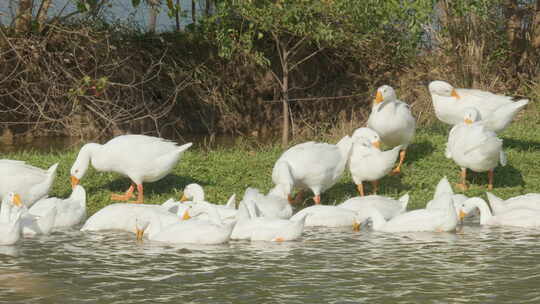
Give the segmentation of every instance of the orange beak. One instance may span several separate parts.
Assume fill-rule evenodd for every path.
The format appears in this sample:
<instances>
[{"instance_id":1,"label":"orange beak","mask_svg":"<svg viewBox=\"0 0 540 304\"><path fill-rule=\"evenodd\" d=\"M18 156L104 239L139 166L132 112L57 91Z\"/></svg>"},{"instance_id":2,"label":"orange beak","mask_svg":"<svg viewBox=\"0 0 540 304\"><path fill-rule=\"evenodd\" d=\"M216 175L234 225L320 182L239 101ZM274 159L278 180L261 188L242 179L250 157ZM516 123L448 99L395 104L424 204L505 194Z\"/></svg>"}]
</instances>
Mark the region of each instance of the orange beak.
<instances>
[{"instance_id":1,"label":"orange beak","mask_svg":"<svg viewBox=\"0 0 540 304\"><path fill-rule=\"evenodd\" d=\"M180 202L184 202L189 201L189 199L184 193L180 199Z\"/></svg>"},{"instance_id":2,"label":"orange beak","mask_svg":"<svg viewBox=\"0 0 540 304\"><path fill-rule=\"evenodd\" d=\"M181 219L183 220L187 220L191 219L191 216L190 216L188 211L186 210L183 214L183 215Z\"/></svg>"},{"instance_id":3,"label":"orange beak","mask_svg":"<svg viewBox=\"0 0 540 304\"><path fill-rule=\"evenodd\" d=\"M20 207L22 207L22 202L21 198L19 194L15 194L13 198L13 199L12 203L17 206Z\"/></svg>"},{"instance_id":4,"label":"orange beak","mask_svg":"<svg viewBox=\"0 0 540 304\"><path fill-rule=\"evenodd\" d=\"M74 188L79 184L80 180L81 179L79 179L74 176L72 176L70 177L72 188Z\"/></svg>"},{"instance_id":5,"label":"orange beak","mask_svg":"<svg viewBox=\"0 0 540 304\"><path fill-rule=\"evenodd\" d=\"M137 229L136 232L136 237L137 241L141 241L143 240L144 230L141 230Z\"/></svg>"},{"instance_id":6,"label":"orange beak","mask_svg":"<svg viewBox=\"0 0 540 304\"><path fill-rule=\"evenodd\" d=\"M383 101L384 100L381 92L379 91L377 91L376 96L374 102L378 104L379 103Z\"/></svg>"},{"instance_id":7,"label":"orange beak","mask_svg":"<svg viewBox=\"0 0 540 304\"><path fill-rule=\"evenodd\" d=\"M462 97L460 97L455 89L453 89L451 93L451 96L457 98L455 99L459 99Z\"/></svg>"},{"instance_id":8,"label":"orange beak","mask_svg":"<svg viewBox=\"0 0 540 304\"><path fill-rule=\"evenodd\" d=\"M459 215L459 219L462 220L467 214L462 210L460 210Z\"/></svg>"},{"instance_id":9,"label":"orange beak","mask_svg":"<svg viewBox=\"0 0 540 304\"><path fill-rule=\"evenodd\" d=\"M380 149L381 143L380 141L375 141L377 142L373 142L372 145L374 147L378 149Z\"/></svg>"},{"instance_id":10,"label":"orange beak","mask_svg":"<svg viewBox=\"0 0 540 304\"><path fill-rule=\"evenodd\" d=\"M468 125L473 123L473 121L471 119L467 118L463 121L466 122L464 123Z\"/></svg>"},{"instance_id":11,"label":"orange beak","mask_svg":"<svg viewBox=\"0 0 540 304\"><path fill-rule=\"evenodd\" d=\"M361 224L355 221L353 224L353 231L357 232L360 231L361 225Z\"/></svg>"}]
</instances>

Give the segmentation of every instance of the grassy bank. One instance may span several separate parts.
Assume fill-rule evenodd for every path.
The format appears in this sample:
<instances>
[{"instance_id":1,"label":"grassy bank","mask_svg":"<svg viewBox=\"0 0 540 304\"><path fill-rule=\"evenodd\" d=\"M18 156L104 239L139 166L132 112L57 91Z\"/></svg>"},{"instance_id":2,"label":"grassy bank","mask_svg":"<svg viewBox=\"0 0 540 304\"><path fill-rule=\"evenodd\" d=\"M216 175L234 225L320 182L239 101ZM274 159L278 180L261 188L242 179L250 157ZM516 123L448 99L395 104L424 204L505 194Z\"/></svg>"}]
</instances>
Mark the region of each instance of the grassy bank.
<instances>
[{"instance_id":1,"label":"grassy bank","mask_svg":"<svg viewBox=\"0 0 540 304\"><path fill-rule=\"evenodd\" d=\"M172 174L157 182L145 185L145 198L147 203L161 203L170 197L179 198L184 185L195 182L204 186L209 201L223 203L232 193L236 193L240 200L246 187L251 186L267 191L272 187L271 172L274 163L283 150L277 145L256 145L241 140L228 147L209 149L197 146L186 152ZM453 161L444 157L444 151L449 127L441 124L435 124L428 127L419 127L413 146L411 145L402 175L397 177L385 177L381 182L380 194L392 197L397 197L408 192L411 196L409 208L422 208L433 195L435 186L441 177L446 175L453 184L458 181L458 168ZM505 150L508 156L508 166L496 168L494 193L504 198L531 192L540 192L540 173L539 169L540 157L540 110L537 104L531 104L525 113L499 136L504 140ZM55 162L60 163L54 187L50 194L56 196L65 197L70 195L69 170L77 154L78 148L62 152L53 152L23 151L3 154L1 158L25 160L33 165L45 168ZM125 191L129 185L129 180L116 174L98 172L91 168L81 182L87 190L89 215L112 202L109 198L111 193ZM355 185L347 171L341 180L321 197L323 204L334 204L356 195ZM483 195L486 190L487 175L471 173L469 176L470 188L465 194L469 196ZM336 142L338 138L331 138L328 142ZM304 204L311 204L312 200L307 200Z\"/></svg>"}]
</instances>

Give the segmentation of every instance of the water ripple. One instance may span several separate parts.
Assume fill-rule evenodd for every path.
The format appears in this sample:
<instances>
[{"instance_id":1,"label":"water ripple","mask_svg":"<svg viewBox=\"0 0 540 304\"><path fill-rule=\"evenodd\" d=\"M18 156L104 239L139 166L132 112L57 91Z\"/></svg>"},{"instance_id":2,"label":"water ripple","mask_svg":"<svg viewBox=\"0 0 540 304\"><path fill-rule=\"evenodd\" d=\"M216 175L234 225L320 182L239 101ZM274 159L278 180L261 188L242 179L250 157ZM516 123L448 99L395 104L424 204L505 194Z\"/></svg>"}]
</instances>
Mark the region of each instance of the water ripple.
<instances>
[{"instance_id":1,"label":"water ripple","mask_svg":"<svg viewBox=\"0 0 540 304\"><path fill-rule=\"evenodd\" d=\"M537 287L540 277L538 236L540 231L505 228L488 228L467 224L460 233L423 233L387 234L363 230L357 234L348 230L315 228L305 232L302 239L294 242L278 243L237 241L217 246L175 246L150 242L136 243L133 234L112 232L103 234L85 233L73 230L58 231L48 236L25 239L15 247L0 247L0 302L21 303L61 302L88 303L166 303L170 302L191 303L239 303L262 302L285 303L363 303L367 302L462 303L536 303L540 301L540 291Z\"/></svg>"}]
</instances>

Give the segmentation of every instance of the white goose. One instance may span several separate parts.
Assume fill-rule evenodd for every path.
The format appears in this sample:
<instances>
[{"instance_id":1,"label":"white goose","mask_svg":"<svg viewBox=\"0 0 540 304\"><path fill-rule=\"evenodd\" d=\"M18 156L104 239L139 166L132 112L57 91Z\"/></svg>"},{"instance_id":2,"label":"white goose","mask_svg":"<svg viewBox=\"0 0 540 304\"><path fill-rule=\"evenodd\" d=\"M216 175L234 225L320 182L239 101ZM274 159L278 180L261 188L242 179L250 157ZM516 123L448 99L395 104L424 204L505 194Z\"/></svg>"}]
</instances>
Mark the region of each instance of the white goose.
<instances>
[{"instance_id":1,"label":"white goose","mask_svg":"<svg viewBox=\"0 0 540 304\"><path fill-rule=\"evenodd\" d=\"M540 193L531 193L514 197L504 200L489 192L487 192L487 197L493 213L494 215L498 215L509 211L515 209L523 209L523 208L536 210L540 211Z\"/></svg>"},{"instance_id":2,"label":"white goose","mask_svg":"<svg viewBox=\"0 0 540 304\"><path fill-rule=\"evenodd\" d=\"M373 194L377 193L379 183L379 179L385 176L392 170L402 146L399 145L388 151L380 151L380 138L376 131L369 128L359 128L354 131L352 138L353 140L353 146L349 161L349 169L360 196L365 196L363 182L370 181L373 186Z\"/></svg>"},{"instance_id":3,"label":"white goose","mask_svg":"<svg viewBox=\"0 0 540 304\"><path fill-rule=\"evenodd\" d=\"M473 108L467 108L464 113L464 122L455 125L451 130L449 135L445 154L447 158L453 159L455 163L461 167L461 182L457 185L463 190L467 190L466 179L466 170L469 169L478 172L488 172L488 188L490 191L493 187L494 168L500 163L504 167L507 161L506 156L502 149L502 140L498 138L494 132L487 129L484 125L476 123L478 119L478 111Z\"/></svg>"},{"instance_id":4,"label":"white goose","mask_svg":"<svg viewBox=\"0 0 540 304\"><path fill-rule=\"evenodd\" d=\"M277 242L297 240L303 232L305 221L307 214L295 221L291 220L275 218L268 218L261 215L256 204L252 201L248 200L243 200L240 204L237 216L237 220L231 235L231 239L242 239L256 241L273 241Z\"/></svg>"},{"instance_id":5,"label":"white goose","mask_svg":"<svg viewBox=\"0 0 540 304\"><path fill-rule=\"evenodd\" d=\"M382 214L384 218L388 220L406 211L409 200L409 195L405 194L397 200L392 199L387 197L376 195L372 195L360 197L354 197L349 199L342 203L337 205L338 207L350 210L356 212L361 215L366 215L368 211L372 208L376 209ZM361 218L360 222L364 221Z\"/></svg>"},{"instance_id":6,"label":"white goose","mask_svg":"<svg viewBox=\"0 0 540 304\"><path fill-rule=\"evenodd\" d=\"M266 195L262 194L258 189L254 188L247 188L245 192L243 197L242 202L250 201L255 204L260 213L262 217L271 218L284 219L288 219L292 216L293 212L292 206L290 204L288 199L284 198L284 194L276 194L277 189L273 189Z\"/></svg>"},{"instance_id":7,"label":"white goose","mask_svg":"<svg viewBox=\"0 0 540 304\"><path fill-rule=\"evenodd\" d=\"M33 215L39 216L43 216L53 208L57 211L53 228L63 228L72 227L79 224L86 216L86 194L85 190L81 185L77 185L73 190L71 195L65 199L54 197L52 197L40 200L31 207L28 212Z\"/></svg>"},{"instance_id":8,"label":"white goose","mask_svg":"<svg viewBox=\"0 0 540 304\"><path fill-rule=\"evenodd\" d=\"M387 221L385 220L383 215L376 209L371 209L368 215L372 222L372 226L374 230L388 232L418 232L422 231L433 232L443 232L456 230L455 229L458 223L458 217L452 201L451 195L447 194L443 194L438 198L444 201L440 204L444 208L420 209L414 210L398 215Z\"/></svg>"},{"instance_id":9,"label":"white goose","mask_svg":"<svg viewBox=\"0 0 540 304\"><path fill-rule=\"evenodd\" d=\"M472 107L476 108L479 112L479 120L483 121L488 129L495 132L501 131L507 127L514 117L521 109L527 105L528 99L522 99L514 102L511 97L495 94L485 91L473 89L456 89L448 83L443 81L432 81L429 85L429 89L437 118L445 123L453 125L461 123L465 109Z\"/></svg>"},{"instance_id":10,"label":"white goose","mask_svg":"<svg viewBox=\"0 0 540 304\"><path fill-rule=\"evenodd\" d=\"M207 213L209 220L203 220L191 219L174 223L166 226L164 225L159 229L154 230L155 232L148 234L148 240L170 243L180 243L203 244L209 245L226 243L230 238L234 223L223 223L215 206L206 202L196 202L189 209L184 211L184 218L190 217L191 215L196 216L201 213ZM151 227L154 223L150 223L144 216L141 218L137 218L137 233L138 239L142 239L146 229Z\"/></svg>"},{"instance_id":11,"label":"white goose","mask_svg":"<svg viewBox=\"0 0 540 304\"><path fill-rule=\"evenodd\" d=\"M169 210L175 213L179 213L175 210L175 206L179 206L182 204L190 204L202 202L209 203L205 199L205 194L203 188L199 184L193 183L188 185L184 189L183 194L179 202L171 202L162 204L162 206L168 206ZM212 204L217 210L220 216L223 220L228 221L234 219L237 211L235 207L236 201L236 195L232 194L225 205ZM198 217L200 219L208 219L208 213L202 211Z\"/></svg>"},{"instance_id":12,"label":"white goose","mask_svg":"<svg viewBox=\"0 0 540 304\"><path fill-rule=\"evenodd\" d=\"M290 218L293 221L298 221L307 215L305 222L306 227L316 226L331 227L351 227L354 229L359 229L359 225L364 219L359 213L351 210L335 206L323 205L315 205L303 209Z\"/></svg>"},{"instance_id":13,"label":"white goose","mask_svg":"<svg viewBox=\"0 0 540 304\"><path fill-rule=\"evenodd\" d=\"M380 136L383 143L391 147L401 146L400 158L399 163L393 172L395 174L399 174L406 154L406 149L414 137L416 125L415 118L412 116L409 105L397 99L394 89L388 85L384 85L377 89L376 97L374 101L371 113L368 119L367 126L377 132Z\"/></svg>"},{"instance_id":14,"label":"white goose","mask_svg":"<svg viewBox=\"0 0 540 304\"><path fill-rule=\"evenodd\" d=\"M447 194L451 196L457 214L458 214L462 203L468 199L468 197L462 194L456 194L454 193L450 184L446 176L444 176L439 182L436 187L436 189L432 200L429 201L426 205L426 209L443 208L445 207L445 201L439 199L442 195ZM474 212L468 214L468 216L474 216L477 214Z\"/></svg>"},{"instance_id":15,"label":"white goose","mask_svg":"<svg viewBox=\"0 0 540 304\"><path fill-rule=\"evenodd\" d=\"M352 140L349 136L345 136L335 145L323 143L311 142L303 143L292 147L283 153L274 166L272 174L272 180L276 186L270 192L274 194L281 194L283 198L287 198L292 201L291 193L294 187L302 189L310 188L314 195L313 199L317 205L321 203L320 194L334 185L342 175L349 157L352 146Z\"/></svg>"},{"instance_id":16,"label":"white goose","mask_svg":"<svg viewBox=\"0 0 540 304\"><path fill-rule=\"evenodd\" d=\"M0 207L0 245L12 245L16 243L20 239L21 235L21 225L20 220L22 203L19 195L12 192L8 192L2 199ZM17 206L14 208L12 207Z\"/></svg>"},{"instance_id":17,"label":"white goose","mask_svg":"<svg viewBox=\"0 0 540 304\"><path fill-rule=\"evenodd\" d=\"M159 180L171 172L174 168L182 155L193 143L188 143L178 147L176 143L160 138L142 135L121 135L110 140L106 143L102 145L95 143L89 143L84 145L79 152L78 156L71 169L71 179L72 187L76 186L85 174L90 163L93 167L99 171L119 173L130 178L133 183L127 191L122 195L113 194L110 199L128 201L132 196L136 185L138 193L137 199L134 203L142 203L144 199L143 192L143 182L153 182Z\"/></svg>"},{"instance_id":18,"label":"white goose","mask_svg":"<svg viewBox=\"0 0 540 304\"><path fill-rule=\"evenodd\" d=\"M182 220L181 217L189 206L179 206L177 214L173 214L164 208L158 205L125 203L117 203L106 206L87 219L80 231L97 231L118 230L136 233L136 218L143 218L150 223L149 233L154 233L160 230L161 228Z\"/></svg>"},{"instance_id":19,"label":"white goose","mask_svg":"<svg viewBox=\"0 0 540 304\"><path fill-rule=\"evenodd\" d=\"M42 234L47 235L51 233L54 227L55 219L56 221L57 210L55 206L46 211L42 216L39 216L29 213L28 209L23 205L21 219L22 234L25 236L33 236Z\"/></svg>"},{"instance_id":20,"label":"white goose","mask_svg":"<svg viewBox=\"0 0 540 304\"><path fill-rule=\"evenodd\" d=\"M27 164L23 161L0 159L0 198L11 191L19 194L24 205L28 207L32 206L36 201L46 196L48 193L55 179L58 163L51 166L47 171Z\"/></svg>"},{"instance_id":21,"label":"white goose","mask_svg":"<svg viewBox=\"0 0 540 304\"><path fill-rule=\"evenodd\" d=\"M503 226L526 227L540 227L540 210L525 208L520 208L508 210L500 214L495 215L490 211L489 207L485 201L477 196L469 199L462 204L461 215L462 216L477 208L480 210L480 224L483 225Z\"/></svg>"}]
</instances>

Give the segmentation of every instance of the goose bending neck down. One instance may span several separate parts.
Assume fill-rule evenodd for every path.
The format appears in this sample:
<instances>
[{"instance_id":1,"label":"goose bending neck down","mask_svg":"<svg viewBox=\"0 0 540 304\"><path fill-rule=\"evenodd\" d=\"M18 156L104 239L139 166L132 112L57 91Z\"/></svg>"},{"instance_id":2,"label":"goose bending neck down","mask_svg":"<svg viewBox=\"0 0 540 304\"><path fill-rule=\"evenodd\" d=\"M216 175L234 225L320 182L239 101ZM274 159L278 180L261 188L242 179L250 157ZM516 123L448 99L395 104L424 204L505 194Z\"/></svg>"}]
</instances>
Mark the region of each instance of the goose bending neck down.
<instances>
[{"instance_id":1,"label":"goose bending neck down","mask_svg":"<svg viewBox=\"0 0 540 304\"><path fill-rule=\"evenodd\" d=\"M143 190L143 182L153 182L159 180L172 171L177 162L180 160L181 156L193 143L188 143L178 147L176 143L155 137L140 135L124 135L113 138L105 144L89 143L84 145L79 152L78 156L71 169L71 181L72 187L76 186L86 173L90 163L98 171L118 173L131 178L132 184L125 193L120 195L116 194L111 195L112 200L128 201L132 196L136 186L138 194L137 199L134 203L142 203L144 199Z\"/></svg>"}]
</instances>

